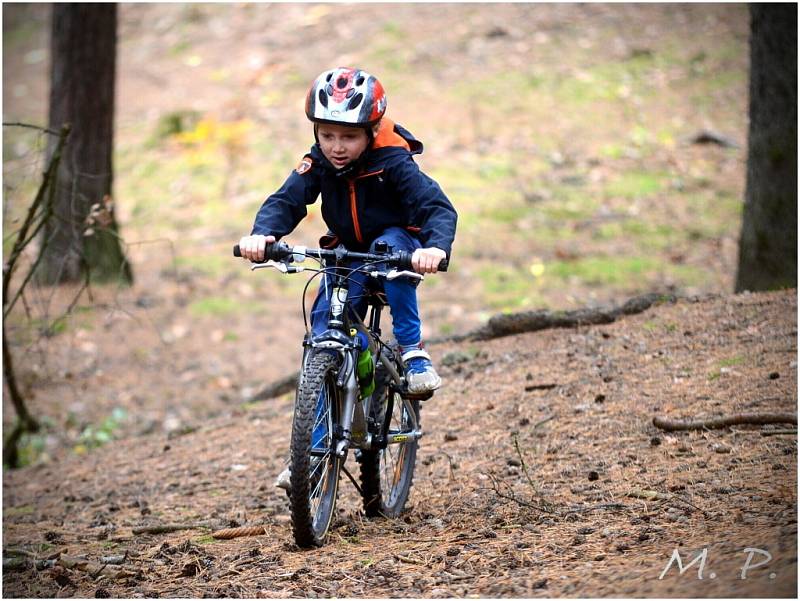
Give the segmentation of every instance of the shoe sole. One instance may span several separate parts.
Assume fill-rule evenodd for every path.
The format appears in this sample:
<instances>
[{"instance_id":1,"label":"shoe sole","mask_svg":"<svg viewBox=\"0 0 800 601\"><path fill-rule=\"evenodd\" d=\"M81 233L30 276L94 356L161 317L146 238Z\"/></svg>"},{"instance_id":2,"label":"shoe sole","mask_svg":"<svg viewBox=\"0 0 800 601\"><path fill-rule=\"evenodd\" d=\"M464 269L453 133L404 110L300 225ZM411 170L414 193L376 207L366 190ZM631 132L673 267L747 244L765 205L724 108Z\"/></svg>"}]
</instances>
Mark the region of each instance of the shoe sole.
<instances>
[{"instance_id":1,"label":"shoe sole","mask_svg":"<svg viewBox=\"0 0 800 601\"><path fill-rule=\"evenodd\" d=\"M435 381L429 383L423 382L415 383L415 378L409 378L407 390L411 394L422 394L434 391L441 387L442 381L439 376Z\"/></svg>"}]
</instances>

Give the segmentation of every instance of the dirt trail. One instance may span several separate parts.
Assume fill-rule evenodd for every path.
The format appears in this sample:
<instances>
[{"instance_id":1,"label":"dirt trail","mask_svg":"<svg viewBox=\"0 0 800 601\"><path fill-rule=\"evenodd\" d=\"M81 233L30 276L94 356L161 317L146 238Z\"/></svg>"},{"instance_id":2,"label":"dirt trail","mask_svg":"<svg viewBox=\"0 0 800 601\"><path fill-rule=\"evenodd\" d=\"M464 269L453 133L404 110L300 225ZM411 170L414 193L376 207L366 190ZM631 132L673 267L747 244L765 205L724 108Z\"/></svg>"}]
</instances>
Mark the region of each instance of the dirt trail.
<instances>
[{"instance_id":1,"label":"dirt trail","mask_svg":"<svg viewBox=\"0 0 800 601\"><path fill-rule=\"evenodd\" d=\"M219 597L224 596L381 597L542 596L797 596L797 435L763 436L777 426L740 426L723 430L665 433L652 426L653 416L706 417L742 412L797 411L796 290L786 292L713 297L661 305L605 326L548 331L432 349L447 383L422 412L425 431L408 513L398 521L362 519L356 494L345 480L330 543L320 550L301 551L293 547L284 494L271 487L288 443L292 402L287 396L207 421L199 430L180 436L149 435L122 440L84 456L69 455L51 464L5 473L3 559L22 549L41 559L61 552L98 561L104 556L123 555L128 577L116 579L61 566L40 570L3 571L5 596ZM155 535L133 535L131 529L141 524L207 521L213 525L264 524L267 535L224 541L213 541L207 528ZM659 580L675 548L685 563L707 549L703 579L698 578L699 561L681 575L675 565ZM755 567L766 556L755 554L742 580L748 547L770 552L770 563Z\"/></svg>"}]
</instances>

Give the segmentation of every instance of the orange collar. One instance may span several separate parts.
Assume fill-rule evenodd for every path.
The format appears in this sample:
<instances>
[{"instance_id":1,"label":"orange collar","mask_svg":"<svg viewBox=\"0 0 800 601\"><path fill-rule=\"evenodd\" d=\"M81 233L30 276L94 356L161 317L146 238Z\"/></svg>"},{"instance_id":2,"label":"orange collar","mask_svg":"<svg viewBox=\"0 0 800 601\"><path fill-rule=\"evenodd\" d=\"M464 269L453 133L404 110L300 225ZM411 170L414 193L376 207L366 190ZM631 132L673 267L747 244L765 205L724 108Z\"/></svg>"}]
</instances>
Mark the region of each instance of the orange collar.
<instances>
[{"instance_id":1,"label":"orange collar","mask_svg":"<svg viewBox=\"0 0 800 601\"><path fill-rule=\"evenodd\" d=\"M410 152L410 146L406 140L394 131L395 122L385 117L380 122L378 131L371 148L376 149L387 147L401 147Z\"/></svg>"}]
</instances>

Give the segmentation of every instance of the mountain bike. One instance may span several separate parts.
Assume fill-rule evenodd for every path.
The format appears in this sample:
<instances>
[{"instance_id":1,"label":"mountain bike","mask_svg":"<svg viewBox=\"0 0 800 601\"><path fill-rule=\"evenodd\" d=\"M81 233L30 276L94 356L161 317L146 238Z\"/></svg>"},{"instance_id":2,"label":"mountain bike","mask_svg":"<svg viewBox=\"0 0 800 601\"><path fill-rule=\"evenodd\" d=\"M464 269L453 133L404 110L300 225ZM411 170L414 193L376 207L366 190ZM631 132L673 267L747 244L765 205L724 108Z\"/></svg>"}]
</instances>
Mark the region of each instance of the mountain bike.
<instances>
[{"instance_id":1,"label":"mountain bike","mask_svg":"<svg viewBox=\"0 0 800 601\"><path fill-rule=\"evenodd\" d=\"M337 501L340 472L344 471L361 495L365 514L369 517L397 517L404 509L412 486L418 443L423 434L420 422L420 401L431 398L432 392L417 396L408 392L399 346L381 338L380 318L382 310L387 304L380 283L403 277L421 280L425 277L412 270L410 253L403 251L394 252L386 243L379 241L371 253L352 252L341 246L331 249L290 246L282 242L267 244L264 263L254 263L250 269L273 268L285 274L314 272L303 290L303 314L306 330L302 365L296 394L290 446L291 487L289 497L293 532L296 544L301 547L321 546L328 535ZM327 328L323 333L312 337L304 301L310 283L320 275L329 281L331 297ZM365 290L368 311L365 322L350 305L357 299L348 295L352 275L357 272L369 274ZM353 447L360 468L360 486L345 466L348 452ZM316 260L320 268L300 266L308 258ZM447 271L447 260L442 260L438 270ZM234 249L234 256L241 256L238 245Z\"/></svg>"}]
</instances>

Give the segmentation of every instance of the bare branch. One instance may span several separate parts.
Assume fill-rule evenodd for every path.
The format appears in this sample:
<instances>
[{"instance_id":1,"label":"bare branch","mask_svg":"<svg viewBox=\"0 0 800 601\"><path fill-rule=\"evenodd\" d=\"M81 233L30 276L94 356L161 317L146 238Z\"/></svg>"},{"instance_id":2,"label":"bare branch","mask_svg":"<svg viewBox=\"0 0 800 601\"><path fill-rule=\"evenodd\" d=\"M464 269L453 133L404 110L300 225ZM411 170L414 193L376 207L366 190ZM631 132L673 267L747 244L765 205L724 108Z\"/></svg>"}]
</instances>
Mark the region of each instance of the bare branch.
<instances>
[{"instance_id":1,"label":"bare branch","mask_svg":"<svg viewBox=\"0 0 800 601\"><path fill-rule=\"evenodd\" d=\"M653 424L663 430L670 431L704 429L719 429L734 425L751 424L755 425L774 424L797 424L797 415L786 413L758 413L754 414L741 414L698 420L684 421L671 419L661 416L653 417Z\"/></svg>"},{"instance_id":2,"label":"bare branch","mask_svg":"<svg viewBox=\"0 0 800 601\"><path fill-rule=\"evenodd\" d=\"M62 132L56 131L51 129L36 125L18 122L4 122L1 124L5 127L17 127L34 129L52 135L56 136L60 136Z\"/></svg>"}]
</instances>

